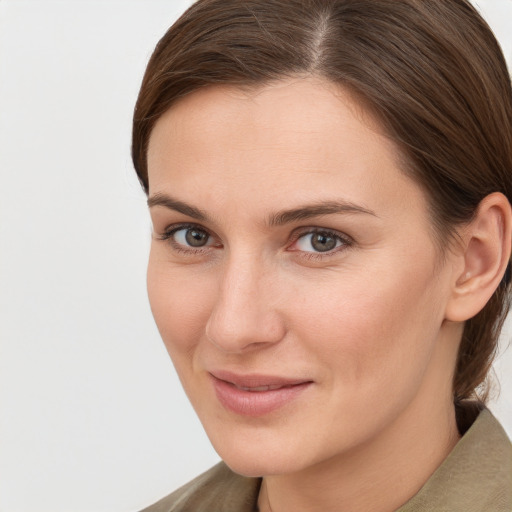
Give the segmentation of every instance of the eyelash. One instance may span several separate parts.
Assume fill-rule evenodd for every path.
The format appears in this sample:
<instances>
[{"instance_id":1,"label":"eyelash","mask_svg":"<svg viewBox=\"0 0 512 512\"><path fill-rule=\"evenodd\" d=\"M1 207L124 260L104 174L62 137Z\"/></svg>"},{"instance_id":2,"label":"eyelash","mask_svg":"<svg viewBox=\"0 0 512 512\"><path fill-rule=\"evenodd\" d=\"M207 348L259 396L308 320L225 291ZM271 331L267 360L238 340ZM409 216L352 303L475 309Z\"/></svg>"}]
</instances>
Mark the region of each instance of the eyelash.
<instances>
[{"instance_id":1,"label":"eyelash","mask_svg":"<svg viewBox=\"0 0 512 512\"><path fill-rule=\"evenodd\" d=\"M170 226L160 235L157 237L159 240L168 242L176 252L180 253L189 254L201 254L205 252L213 246L210 245L196 248L190 247L186 248L183 245L176 242L173 237L178 231L186 229L195 229L202 232L206 233L210 237L212 237L208 230L199 225L195 224L181 224ZM221 245L217 246L212 247L221 247Z\"/></svg>"},{"instance_id":2,"label":"eyelash","mask_svg":"<svg viewBox=\"0 0 512 512\"><path fill-rule=\"evenodd\" d=\"M289 251L299 253L302 258L309 260L322 260L331 257L341 251L345 250L353 245L353 240L346 235L333 230L316 227L314 228L311 227L298 230L292 236L288 248L304 237L308 235L320 233L332 237L341 242L341 245L329 251L321 252L293 250ZM170 225L162 234L157 236L158 240L164 241L169 243L176 252L186 254L199 255L204 253L211 248L221 248L222 244L214 245L210 245L196 248L190 247L186 247L176 242L173 237L178 231L186 229L196 229L207 234L210 237L214 236L208 230L197 224L186 224Z\"/></svg>"},{"instance_id":3,"label":"eyelash","mask_svg":"<svg viewBox=\"0 0 512 512\"><path fill-rule=\"evenodd\" d=\"M317 251L308 251L292 250L292 252L300 253L301 257L310 260L322 260L333 256L351 247L354 243L351 238L344 234L330 229L315 227L310 227L297 230L292 236L290 245L294 244L303 237L313 234L322 234L333 238L342 243L338 246L328 251L323 252Z\"/></svg>"}]
</instances>

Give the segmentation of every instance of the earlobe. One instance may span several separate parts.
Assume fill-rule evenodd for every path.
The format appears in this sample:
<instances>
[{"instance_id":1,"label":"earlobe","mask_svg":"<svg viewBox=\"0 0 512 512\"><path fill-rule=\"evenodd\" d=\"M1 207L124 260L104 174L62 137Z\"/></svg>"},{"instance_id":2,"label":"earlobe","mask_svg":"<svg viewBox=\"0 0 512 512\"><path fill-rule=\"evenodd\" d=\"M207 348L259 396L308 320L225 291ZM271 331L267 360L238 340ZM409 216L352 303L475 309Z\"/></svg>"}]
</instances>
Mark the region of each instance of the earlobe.
<instances>
[{"instance_id":1,"label":"earlobe","mask_svg":"<svg viewBox=\"0 0 512 512\"><path fill-rule=\"evenodd\" d=\"M468 320L481 311L499 285L507 268L510 259L511 247L512 215L511 205L502 193L494 193L487 196L481 201L474 219L466 226L461 234L461 246L458 255L461 259L461 264L457 273L454 277L454 283L452 293L446 311L446 319L451 321L460 322Z\"/></svg>"}]
</instances>

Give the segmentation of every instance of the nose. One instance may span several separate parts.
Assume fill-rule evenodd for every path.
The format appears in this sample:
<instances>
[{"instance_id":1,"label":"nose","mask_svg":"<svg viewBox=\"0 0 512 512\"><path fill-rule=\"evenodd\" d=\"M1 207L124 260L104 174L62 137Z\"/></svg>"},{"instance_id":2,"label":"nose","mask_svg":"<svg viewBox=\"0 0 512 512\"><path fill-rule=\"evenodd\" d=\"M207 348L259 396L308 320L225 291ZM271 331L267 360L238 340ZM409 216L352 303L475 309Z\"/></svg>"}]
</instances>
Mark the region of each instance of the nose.
<instances>
[{"instance_id":1,"label":"nose","mask_svg":"<svg viewBox=\"0 0 512 512\"><path fill-rule=\"evenodd\" d=\"M256 259L247 256L240 258L232 257L225 267L220 279L218 294L206 326L206 336L216 347L225 352L235 353L266 346L278 342L283 339L286 331L284 320L277 303L278 299L278 281L269 268L265 273L264 265Z\"/></svg>"}]
</instances>

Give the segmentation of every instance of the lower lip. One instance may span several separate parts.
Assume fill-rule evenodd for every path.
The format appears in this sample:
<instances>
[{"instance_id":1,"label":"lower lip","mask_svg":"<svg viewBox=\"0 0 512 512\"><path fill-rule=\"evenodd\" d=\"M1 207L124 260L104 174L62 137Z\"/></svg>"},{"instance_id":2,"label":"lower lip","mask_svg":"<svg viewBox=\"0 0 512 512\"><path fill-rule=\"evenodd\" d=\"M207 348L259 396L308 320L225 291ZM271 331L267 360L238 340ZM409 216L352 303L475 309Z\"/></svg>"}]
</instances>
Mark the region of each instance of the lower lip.
<instances>
[{"instance_id":1,"label":"lower lip","mask_svg":"<svg viewBox=\"0 0 512 512\"><path fill-rule=\"evenodd\" d=\"M268 414L286 405L295 399L313 383L307 382L287 387L265 391L248 391L237 388L232 384L222 380L212 377L213 383L218 400L225 408L237 414L247 416L255 417Z\"/></svg>"}]
</instances>

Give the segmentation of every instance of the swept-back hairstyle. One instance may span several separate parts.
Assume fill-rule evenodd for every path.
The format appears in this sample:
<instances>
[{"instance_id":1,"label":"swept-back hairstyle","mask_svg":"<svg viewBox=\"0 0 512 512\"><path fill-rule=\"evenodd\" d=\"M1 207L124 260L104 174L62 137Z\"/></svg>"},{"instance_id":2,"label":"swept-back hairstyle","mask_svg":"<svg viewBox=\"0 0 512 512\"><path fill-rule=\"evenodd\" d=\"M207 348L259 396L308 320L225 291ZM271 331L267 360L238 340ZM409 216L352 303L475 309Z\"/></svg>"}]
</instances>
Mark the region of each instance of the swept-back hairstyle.
<instances>
[{"instance_id":1,"label":"swept-back hairstyle","mask_svg":"<svg viewBox=\"0 0 512 512\"><path fill-rule=\"evenodd\" d=\"M148 194L147 149L152 129L160 116L182 97L206 86L221 84L257 87L278 79L312 75L324 78L352 92L376 117L401 151L403 171L422 186L428 198L436 238L444 248L457 227L472 219L481 200L491 192L501 192L511 199L512 189L512 94L510 78L502 52L491 30L468 0L199 0L188 9L160 40L148 64L134 112L132 151L134 166L144 189ZM475 389L484 382L494 356L500 331L509 307L509 279L507 275L482 311L466 322L453 381L454 403L475 396Z\"/></svg>"}]
</instances>

